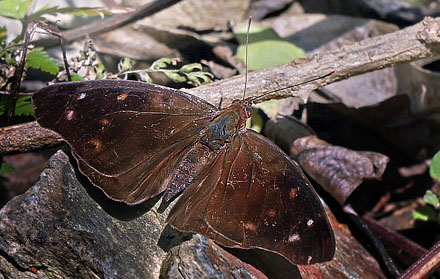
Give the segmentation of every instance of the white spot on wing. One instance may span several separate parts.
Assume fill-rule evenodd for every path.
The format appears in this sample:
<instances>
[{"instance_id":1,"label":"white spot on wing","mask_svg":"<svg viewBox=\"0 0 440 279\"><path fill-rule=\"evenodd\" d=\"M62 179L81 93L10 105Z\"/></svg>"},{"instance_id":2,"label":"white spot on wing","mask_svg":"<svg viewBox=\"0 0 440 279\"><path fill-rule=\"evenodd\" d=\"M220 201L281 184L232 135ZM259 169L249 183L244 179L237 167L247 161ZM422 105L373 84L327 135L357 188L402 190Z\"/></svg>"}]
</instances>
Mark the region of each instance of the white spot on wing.
<instances>
[{"instance_id":1,"label":"white spot on wing","mask_svg":"<svg viewBox=\"0 0 440 279\"><path fill-rule=\"evenodd\" d=\"M307 264L310 264L312 260L312 258L313 257L309 256L308 255Z\"/></svg>"},{"instance_id":2,"label":"white spot on wing","mask_svg":"<svg viewBox=\"0 0 440 279\"><path fill-rule=\"evenodd\" d=\"M249 223L245 223L244 226L246 229L254 232L257 230L257 226L255 224L248 222Z\"/></svg>"},{"instance_id":3,"label":"white spot on wing","mask_svg":"<svg viewBox=\"0 0 440 279\"><path fill-rule=\"evenodd\" d=\"M255 157L259 160L262 161L262 157L256 152L254 152Z\"/></svg>"},{"instance_id":4,"label":"white spot on wing","mask_svg":"<svg viewBox=\"0 0 440 279\"><path fill-rule=\"evenodd\" d=\"M292 234L294 235L290 235L288 239L288 242L295 242L300 240L300 238L298 234Z\"/></svg>"},{"instance_id":5,"label":"white spot on wing","mask_svg":"<svg viewBox=\"0 0 440 279\"><path fill-rule=\"evenodd\" d=\"M82 94L78 95L77 100L80 100L85 98L86 97L86 93L80 93Z\"/></svg>"},{"instance_id":6,"label":"white spot on wing","mask_svg":"<svg viewBox=\"0 0 440 279\"><path fill-rule=\"evenodd\" d=\"M307 226L309 226L309 227L313 225L314 221L311 219L310 218L307 222Z\"/></svg>"},{"instance_id":7,"label":"white spot on wing","mask_svg":"<svg viewBox=\"0 0 440 279\"><path fill-rule=\"evenodd\" d=\"M73 119L74 111L72 110L68 110L66 113L66 118L67 120L71 120Z\"/></svg>"},{"instance_id":8,"label":"white spot on wing","mask_svg":"<svg viewBox=\"0 0 440 279\"><path fill-rule=\"evenodd\" d=\"M119 95L118 94L117 99L119 101L123 101L130 95L127 93L123 93Z\"/></svg>"},{"instance_id":9,"label":"white spot on wing","mask_svg":"<svg viewBox=\"0 0 440 279\"><path fill-rule=\"evenodd\" d=\"M93 150L93 151L97 152L101 151L102 147L102 142L98 139L96 138L91 140L87 143L88 145L89 150Z\"/></svg>"},{"instance_id":10,"label":"white spot on wing","mask_svg":"<svg viewBox=\"0 0 440 279\"><path fill-rule=\"evenodd\" d=\"M277 214L276 210L272 209L270 209L267 211L267 215L272 218L275 218Z\"/></svg>"},{"instance_id":11,"label":"white spot on wing","mask_svg":"<svg viewBox=\"0 0 440 279\"><path fill-rule=\"evenodd\" d=\"M290 199L294 199L297 195L298 189L296 188L291 188L291 190L289 192L289 197Z\"/></svg>"}]
</instances>

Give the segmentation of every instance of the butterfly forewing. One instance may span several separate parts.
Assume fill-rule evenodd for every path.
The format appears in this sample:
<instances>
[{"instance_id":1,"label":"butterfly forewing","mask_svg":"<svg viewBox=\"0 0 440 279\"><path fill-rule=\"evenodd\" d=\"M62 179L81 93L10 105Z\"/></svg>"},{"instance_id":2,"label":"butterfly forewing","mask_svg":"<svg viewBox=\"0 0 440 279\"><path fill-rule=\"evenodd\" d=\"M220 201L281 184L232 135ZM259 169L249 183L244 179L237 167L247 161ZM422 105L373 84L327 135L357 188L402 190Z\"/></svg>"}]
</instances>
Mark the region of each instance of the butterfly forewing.
<instances>
[{"instance_id":1,"label":"butterfly forewing","mask_svg":"<svg viewBox=\"0 0 440 279\"><path fill-rule=\"evenodd\" d=\"M183 230L196 232L209 237L226 246L246 248L258 248L273 251L285 257L292 262L298 264L308 264L330 260L334 254L334 237L322 206L317 195L297 164L290 159L276 146L263 137L251 131L247 131L233 139L229 151L224 156L221 173L218 180L208 179L204 181L203 185L191 186L191 202L182 197L180 205L172 213L170 217L171 224L177 228ZM182 222L182 218L188 213L192 215ZM195 188L207 190L195 191ZM205 199L200 195L209 195Z\"/></svg>"},{"instance_id":2,"label":"butterfly forewing","mask_svg":"<svg viewBox=\"0 0 440 279\"><path fill-rule=\"evenodd\" d=\"M139 82L127 81L103 80L69 83L59 83L40 90L33 97L36 117L41 126L49 128L57 132L68 142L79 162L80 168L93 183L104 190L109 197L132 204L149 198L148 193L158 194L161 190L158 184L147 184L164 178L147 178L153 171L159 171L156 165L161 162L165 170L161 169L161 173L168 173L167 167L174 167L173 158L166 158L171 153L183 152L189 144L193 144L201 131L217 112L216 108L201 99L177 90ZM156 189L143 189L147 187L156 187ZM130 201L123 199L131 195Z\"/></svg>"},{"instance_id":3,"label":"butterfly forewing","mask_svg":"<svg viewBox=\"0 0 440 279\"><path fill-rule=\"evenodd\" d=\"M186 152L191 148L198 137L189 137L162 150L153 156L148 162L140 164L120 175L111 175L113 176L103 175L96 171L75 154L74 155L77 159L79 168L83 174L87 176L97 187L101 188L108 197L129 204L137 204L149 198L157 195L164 191L168 184L169 178L175 170L176 166Z\"/></svg>"}]
</instances>

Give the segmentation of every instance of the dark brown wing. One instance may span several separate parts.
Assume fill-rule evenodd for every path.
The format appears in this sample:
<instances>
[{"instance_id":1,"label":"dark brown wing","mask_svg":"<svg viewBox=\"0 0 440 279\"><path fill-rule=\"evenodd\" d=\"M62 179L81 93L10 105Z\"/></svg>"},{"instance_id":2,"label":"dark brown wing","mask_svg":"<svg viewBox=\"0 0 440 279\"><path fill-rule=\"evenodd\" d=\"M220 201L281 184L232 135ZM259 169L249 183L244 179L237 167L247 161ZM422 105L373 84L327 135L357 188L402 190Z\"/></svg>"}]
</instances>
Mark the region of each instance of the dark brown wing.
<instances>
[{"instance_id":1,"label":"dark brown wing","mask_svg":"<svg viewBox=\"0 0 440 279\"><path fill-rule=\"evenodd\" d=\"M131 81L102 80L94 81L61 83L46 87L34 94L33 99L36 117L41 126L51 129L60 134L71 146L82 172L96 185L104 190L109 197L132 204L140 202L161 192L164 186L160 183L184 151L198 139L200 131L204 129L207 123L217 112L216 108L203 100L184 92L146 83ZM150 177L153 171L155 177Z\"/></svg>"},{"instance_id":2,"label":"dark brown wing","mask_svg":"<svg viewBox=\"0 0 440 279\"><path fill-rule=\"evenodd\" d=\"M334 237L324 210L316 193L297 164L285 155L279 148L263 137L251 131L247 132L234 138L228 152L219 157L219 161L211 172L219 175L214 178L209 176L199 184L188 187L172 211L169 218L172 226L182 230L196 232L211 238L223 245L231 247L252 248L259 248L280 254L295 264L309 264L331 260L334 254L335 246Z\"/></svg>"}]
</instances>

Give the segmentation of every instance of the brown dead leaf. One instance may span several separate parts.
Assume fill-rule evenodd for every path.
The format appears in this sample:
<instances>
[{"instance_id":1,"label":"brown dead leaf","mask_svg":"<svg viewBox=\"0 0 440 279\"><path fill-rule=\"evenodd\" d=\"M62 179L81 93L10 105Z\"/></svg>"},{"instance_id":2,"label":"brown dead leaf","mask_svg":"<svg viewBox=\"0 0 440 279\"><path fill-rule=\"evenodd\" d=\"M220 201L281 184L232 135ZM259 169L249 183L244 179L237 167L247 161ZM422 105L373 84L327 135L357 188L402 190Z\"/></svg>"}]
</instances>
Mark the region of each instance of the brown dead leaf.
<instances>
[{"instance_id":1,"label":"brown dead leaf","mask_svg":"<svg viewBox=\"0 0 440 279\"><path fill-rule=\"evenodd\" d=\"M245 19L250 4L250 0L242 1L226 0L214 1L192 0L187 0L176 4L151 16L150 16L138 21L145 25L154 26L161 26L164 28L174 28L189 29L198 31L215 30L227 30L229 27L229 21L235 21L237 22Z\"/></svg>"},{"instance_id":2,"label":"brown dead leaf","mask_svg":"<svg viewBox=\"0 0 440 279\"><path fill-rule=\"evenodd\" d=\"M222 79L229 78L236 74L237 74L237 70L232 68L226 67L211 60L210 61L204 60L202 60L201 63L209 68L209 71L216 77L214 78Z\"/></svg>"},{"instance_id":3,"label":"brown dead leaf","mask_svg":"<svg viewBox=\"0 0 440 279\"><path fill-rule=\"evenodd\" d=\"M297 160L303 169L342 205L355 189L362 183L364 179L379 179L382 175L389 160L387 156L376 152L356 151L348 149L343 147L331 145L315 136L309 136L295 140L291 148L291 153Z\"/></svg>"}]
</instances>

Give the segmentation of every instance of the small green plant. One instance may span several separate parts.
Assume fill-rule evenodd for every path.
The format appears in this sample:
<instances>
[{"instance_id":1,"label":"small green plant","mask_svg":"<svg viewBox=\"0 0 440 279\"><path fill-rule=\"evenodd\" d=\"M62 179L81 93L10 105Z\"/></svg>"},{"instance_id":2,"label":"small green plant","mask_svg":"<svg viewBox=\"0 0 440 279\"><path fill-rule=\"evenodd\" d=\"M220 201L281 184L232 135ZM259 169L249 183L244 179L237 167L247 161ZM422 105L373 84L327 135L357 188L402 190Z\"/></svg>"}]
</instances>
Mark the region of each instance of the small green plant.
<instances>
[{"instance_id":1,"label":"small green plant","mask_svg":"<svg viewBox=\"0 0 440 279\"><path fill-rule=\"evenodd\" d=\"M427 190L423 198L426 203L426 205L415 208L413 216L415 220L430 221L440 222L440 199L439 195L431 191L431 190ZM440 182L440 152L437 152L433 158L431 162L430 169L430 174L433 179L438 183Z\"/></svg>"},{"instance_id":2,"label":"small green plant","mask_svg":"<svg viewBox=\"0 0 440 279\"><path fill-rule=\"evenodd\" d=\"M31 0L2 0L0 3L0 17L5 17L19 21L22 27L21 33L14 38L8 38L6 26L0 26L0 90L11 92L12 86L18 82L15 79L15 74L19 69L20 59L26 32L31 32L26 29L31 22L46 22L45 16L49 15L64 14L69 14L83 16L101 16L104 14L113 14L111 10L99 8L60 8L56 6L49 6L47 5L36 11L32 10ZM51 74L55 76L60 71L59 63L52 58L41 48L35 48L29 46L26 62L26 67L31 67ZM33 113L30 97L21 97L17 100L14 112L15 115L32 115ZM0 115L6 114L6 108L12 107L12 103L10 98L2 98L0 101Z\"/></svg>"},{"instance_id":3,"label":"small green plant","mask_svg":"<svg viewBox=\"0 0 440 279\"><path fill-rule=\"evenodd\" d=\"M30 96L19 96L18 101L17 99L15 114L17 116L33 116L34 114ZM7 102L0 102L0 115L4 115L6 113L7 109Z\"/></svg>"},{"instance_id":4,"label":"small green plant","mask_svg":"<svg viewBox=\"0 0 440 279\"><path fill-rule=\"evenodd\" d=\"M105 14L112 14L115 12L109 9L97 8L60 8L57 6L49 6L47 5L36 11L31 10L31 0L2 0L0 3L0 16L14 19L20 21L22 28L21 34L14 38L7 38L7 31L5 26L0 27L0 39L2 43L1 45L0 52L1 62L11 66L17 66L18 62L18 55L22 48L22 44L27 27L30 22L47 22L45 16L49 15L64 14L69 14L79 16L101 16ZM56 75L59 70L58 63L48 56L46 52L41 48L30 49L27 61L28 66Z\"/></svg>"},{"instance_id":5,"label":"small green plant","mask_svg":"<svg viewBox=\"0 0 440 279\"><path fill-rule=\"evenodd\" d=\"M150 67L146 69L136 70L130 70L120 71L117 75L136 74L141 75L141 80L152 82L147 73L159 72L163 73L171 80L178 83L183 83L185 82L194 86L198 86L202 84L212 82L214 77L211 73L202 71L203 69L200 63L196 63L188 64L184 65L178 69L170 69L169 66L176 66L180 61L180 59L174 58L162 58L153 62ZM122 69L127 69L128 62L123 62L126 66Z\"/></svg>"},{"instance_id":6,"label":"small green plant","mask_svg":"<svg viewBox=\"0 0 440 279\"><path fill-rule=\"evenodd\" d=\"M98 8L62 8L47 5L36 11L31 10L31 0L1 0L0 5L0 17L6 17L20 21L23 27L20 35L15 38L7 38L7 28L0 26L0 90L11 92L11 84L15 84L14 75L18 69L25 36L28 24L32 22L40 22L40 26L47 26L45 15L68 14L79 16L101 16L105 14L111 14L129 11L127 10L113 10ZM156 61L147 69L139 70L132 70L131 60L127 58L122 59L119 71L116 75L106 72L104 65L97 62L96 52L90 40L79 57L70 60L73 82L88 79L119 78L131 73L138 75L140 80L152 82L148 73L161 72L175 82L185 82L195 86L212 81L214 77L211 73L203 72L201 65L197 63L184 65L178 69L170 69L170 66L176 66L179 60L171 58L163 58ZM26 67L31 67L54 75L59 80L67 80L65 70L61 70L60 63L51 58L42 48L34 48L30 45L27 54ZM20 97L16 104L15 115L32 115L33 113L30 97ZM0 103L0 116L6 114L8 109L11 105L9 98L1 98Z\"/></svg>"},{"instance_id":7,"label":"small green plant","mask_svg":"<svg viewBox=\"0 0 440 279\"><path fill-rule=\"evenodd\" d=\"M439 217L439 212L440 208L439 204L439 196L434 193L430 190L427 190L423 198L426 203L426 205L417 207L414 211L413 216L414 220L429 221L440 222Z\"/></svg>"},{"instance_id":8,"label":"small green plant","mask_svg":"<svg viewBox=\"0 0 440 279\"><path fill-rule=\"evenodd\" d=\"M438 183L440 183L440 151L434 155L434 156L431 162L430 169L430 174L433 179Z\"/></svg>"},{"instance_id":9,"label":"small green plant","mask_svg":"<svg viewBox=\"0 0 440 279\"><path fill-rule=\"evenodd\" d=\"M55 75L59 72L59 67L58 62L57 62L44 51L43 48L36 48L27 54L27 66L32 67L36 69L40 69L42 71Z\"/></svg>"}]
</instances>

